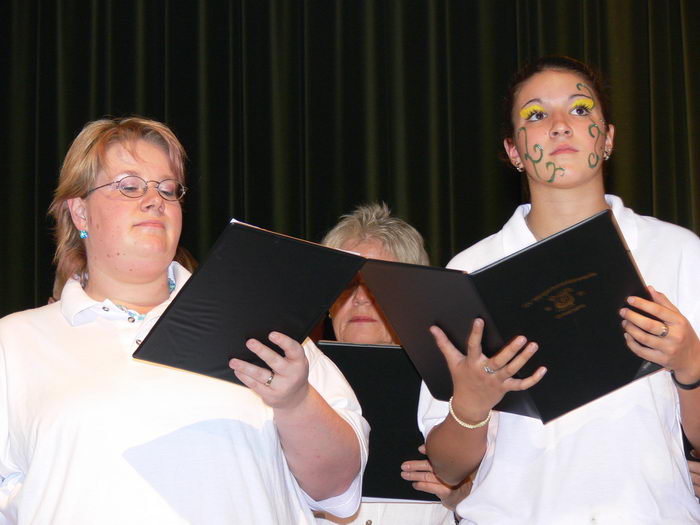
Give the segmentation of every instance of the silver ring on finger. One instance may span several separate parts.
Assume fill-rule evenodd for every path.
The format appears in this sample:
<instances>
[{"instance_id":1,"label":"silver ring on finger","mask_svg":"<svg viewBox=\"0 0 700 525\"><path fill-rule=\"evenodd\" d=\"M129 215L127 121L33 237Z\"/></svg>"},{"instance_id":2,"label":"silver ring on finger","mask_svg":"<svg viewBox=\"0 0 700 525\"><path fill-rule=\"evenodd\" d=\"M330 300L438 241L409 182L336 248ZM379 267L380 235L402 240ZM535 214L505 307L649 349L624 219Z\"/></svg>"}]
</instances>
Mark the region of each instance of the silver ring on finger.
<instances>
[{"instance_id":1,"label":"silver ring on finger","mask_svg":"<svg viewBox=\"0 0 700 525\"><path fill-rule=\"evenodd\" d=\"M663 323L663 327L662 331L658 334L658 337L663 338L664 338L668 335L669 331L669 327L666 323L662 321Z\"/></svg>"},{"instance_id":2,"label":"silver ring on finger","mask_svg":"<svg viewBox=\"0 0 700 525\"><path fill-rule=\"evenodd\" d=\"M265 385L269 387L274 379L275 373L274 371L271 371L271 375L269 377L265 382Z\"/></svg>"},{"instance_id":3,"label":"silver ring on finger","mask_svg":"<svg viewBox=\"0 0 700 525\"><path fill-rule=\"evenodd\" d=\"M488 374L495 374L496 372L496 370L492 369L490 366L486 365L483 366L484 371Z\"/></svg>"}]
</instances>

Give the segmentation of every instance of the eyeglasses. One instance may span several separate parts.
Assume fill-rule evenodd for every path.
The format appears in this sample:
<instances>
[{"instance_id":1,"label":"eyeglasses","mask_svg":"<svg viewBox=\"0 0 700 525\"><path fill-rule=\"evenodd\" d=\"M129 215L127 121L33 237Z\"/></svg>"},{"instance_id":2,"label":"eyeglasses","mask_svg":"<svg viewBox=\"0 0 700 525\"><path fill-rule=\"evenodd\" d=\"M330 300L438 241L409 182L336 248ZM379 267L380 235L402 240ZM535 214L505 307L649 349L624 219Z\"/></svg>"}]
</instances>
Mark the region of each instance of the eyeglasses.
<instances>
[{"instance_id":1,"label":"eyeglasses","mask_svg":"<svg viewBox=\"0 0 700 525\"><path fill-rule=\"evenodd\" d=\"M162 198L169 201L177 201L183 198L187 190L185 186L175 179L167 179L160 181L147 181L136 175L129 175L117 181L114 181L91 189L85 194L85 198L91 193L99 189L110 186L114 189L118 189L124 196L132 198L139 198L146 194L150 183L154 183L157 191Z\"/></svg>"}]
</instances>

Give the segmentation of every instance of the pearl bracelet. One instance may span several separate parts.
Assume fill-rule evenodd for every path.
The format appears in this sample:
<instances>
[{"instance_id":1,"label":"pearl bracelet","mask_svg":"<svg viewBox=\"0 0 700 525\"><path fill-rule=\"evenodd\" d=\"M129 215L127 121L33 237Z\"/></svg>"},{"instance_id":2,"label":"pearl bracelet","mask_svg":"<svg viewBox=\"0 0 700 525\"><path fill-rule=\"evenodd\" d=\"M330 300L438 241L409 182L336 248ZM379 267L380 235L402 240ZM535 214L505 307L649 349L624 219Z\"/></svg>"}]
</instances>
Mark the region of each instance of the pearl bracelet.
<instances>
[{"instance_id":1,"label":"pearl bracelet","mask_svg":"<svg viewBox=\"0 0 700 525\"><path fill-rule=\"evenodd\" d=\"M490 409L488 414L484 420L475 424L471 424L464 421L459 418L454 412L452 404L453 396L448 401L449 410L450 414L455 421L461 426L468 429L475 429L480 428L484 426L489 423L491 416L492 412Z\"/></svg>"}]
</instances>

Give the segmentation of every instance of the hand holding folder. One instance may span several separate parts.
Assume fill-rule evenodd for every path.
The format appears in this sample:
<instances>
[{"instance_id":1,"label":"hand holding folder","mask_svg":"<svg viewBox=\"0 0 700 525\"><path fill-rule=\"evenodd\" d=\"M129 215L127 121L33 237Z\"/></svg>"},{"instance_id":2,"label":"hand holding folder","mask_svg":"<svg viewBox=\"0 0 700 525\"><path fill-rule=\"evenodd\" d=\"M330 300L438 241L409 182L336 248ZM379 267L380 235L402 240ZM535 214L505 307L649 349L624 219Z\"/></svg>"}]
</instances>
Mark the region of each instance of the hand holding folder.
<instances>
[{"instance_id":1,"label":"hand holding folder","mask_svg":"<svg viewBox=\"0 0 700 525\"><path fill-rule=\"evenodd\" d=\"M136 358L195 372L241 384L228 365L230 359L236 358L267 368L266 364L246 347L246 340L254 338L281 352L268 341L268 334L273 331L282 333L301 343L354 276L363 262L361 257L258 228L233 220L224 230L204 261L178 294L134 354Z\"/></svg>"},{"instance_id":2,"label":"hand holding folder","mask_svg":"<svg viewBox=\"0 0 700 525\"><path fill-rule=\"evenodd\" d=\"M530 375L540 366L547 366L547 376L528 391L508 393L496 408L549 421L660 368L634 355L626 346L617 312L630 294L648 298L648 293L609 210L605 211L472 274L447 269L368 259L233 221L224 231L204 263L176 297L134 356L238 383L227 362L234 356L264 366L244 345L249 337L265 341L269 332L276 330L301 342L359 270L400 339L405 350L434 397L447 401L454 390L448 367L428 328L437 324L462 353L474 317L485 320L484 353L489 357L520 333L539 344L540 350L521 369L522 378Z\"/></svg>"},{"instance_id":3,"label":"hand holding folder","mask_svg":"<svg viewBox=\"0 0 700 525\"><path fill-rule=\"evenodd\" d=\"M434 397L447 401L453 392L452 380L445 360L434 357L437 349L428 327L438 325L463 354L473 318L485 320L483 346L485 355L492 356L515 336L522 335L539 344L539 350L522 368L518 377L529 377L542 365L549 371L538 384L525 391L507 393L495 409L542 419L545 423L660 368L638 357L627 348L618 312L630 295L648 298L648 293L610 211L606 210L471 274L454 270L369 260L360 271Z\"/></svg>"}]
</instances>

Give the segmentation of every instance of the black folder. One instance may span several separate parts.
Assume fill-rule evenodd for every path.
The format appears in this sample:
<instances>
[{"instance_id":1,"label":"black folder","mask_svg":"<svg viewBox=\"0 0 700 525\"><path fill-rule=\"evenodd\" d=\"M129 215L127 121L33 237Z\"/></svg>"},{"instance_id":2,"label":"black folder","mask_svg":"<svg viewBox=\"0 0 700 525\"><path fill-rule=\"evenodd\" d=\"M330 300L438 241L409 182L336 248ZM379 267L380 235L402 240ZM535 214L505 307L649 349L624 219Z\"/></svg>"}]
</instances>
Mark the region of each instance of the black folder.
<instances>
[{"instance_id":1,"label":"black folder","mask_svg":"<svg viewBox=\"0 0 700 525\"><path fill-rule=\"evenodd\" d=\"M258 228L234 220L226 226L205 260L168 307L134 354L135 358L183 369L241 384L227 364L231 358L236 357L267 368L259 358L245 347L245 340L255 338L281 353L267 338L270 331L278 331L302 342L355 275L364 261L362 257Z\"/></svg>"},{"instance_id":2,"label":"black folder","mask_svg":"<svg viewBox=\"0 0 700 525\"><path fill-rule=\"evenodd\" d=\"M399 345L367 345L326 341L319 341L318 346L338 367L351 385L362 407L363 415L371 427L368 462L363 477L363 497L429 501L440 501L432 494L415 490L410 482L401 478L401 465L405 460L422 459L417 449L424 441L417 425L417 408L421 383L421 378L405 352Z\"/></svg>"},{"instance_id":3,"label":"black folder","mask_svg":"<svg viewBox=\"0 0 700 525\"><path fill-rule=\"evenodd\" d=\"M609 209L471 274L454 270L372 260L365 262L361 273L433 396L442 400L448 400L453 391L449 370L428 329L433 324L440 326L463 353L473 318L480 317L485 320L484 353L491 356L515 336L522 334L539 344L539 350L521 370L520 377L528 376L543 364L549 371L538 384L525 392L508 392L496 409L537 418L545 423L660 368L634 355L626 346L618 312L630 295L651 298Z\"/></svg>"}]
</instances>

